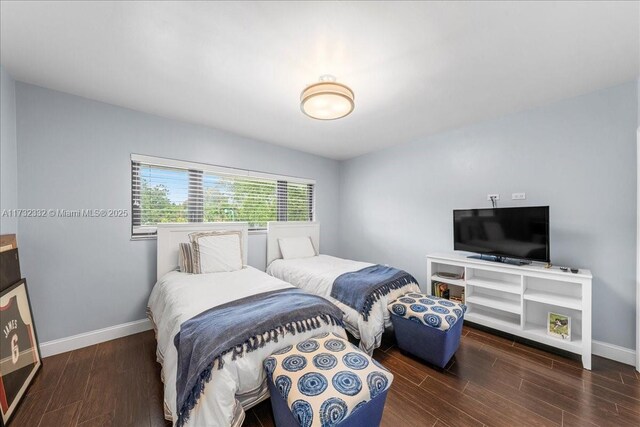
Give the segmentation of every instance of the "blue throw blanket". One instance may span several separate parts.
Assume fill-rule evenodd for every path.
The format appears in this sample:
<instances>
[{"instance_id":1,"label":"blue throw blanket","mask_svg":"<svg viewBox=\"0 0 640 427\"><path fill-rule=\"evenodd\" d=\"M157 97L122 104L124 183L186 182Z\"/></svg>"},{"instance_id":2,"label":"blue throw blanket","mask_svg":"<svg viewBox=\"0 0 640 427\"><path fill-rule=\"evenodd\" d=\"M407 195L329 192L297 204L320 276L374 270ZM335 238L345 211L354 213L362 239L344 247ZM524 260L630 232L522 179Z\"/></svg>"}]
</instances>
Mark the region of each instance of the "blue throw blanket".
<instances>
[{"instance_id":1,"label":"blue throw blanket","mask_svg":"<svg viewBox=\"0 0 640 427\"><path fill-rule=\"evenodd\" d=\"M390 267L379 265L375 265L353 272L345 273L336 278L332 287L331 296L336 299L359 312L363 317L366 322L374 304L383 296L389 294L392 290L399 289L410 284L418 284L413 276L404 271Z\"/></svg>"},{"instance_id":2,"label":"blue throw blanket","mask_svg":"<svg viewBox=\"0 0 640 427\"><path fill-rule=\"evenodd\" d=\"M196 404L212 374L215 364L219 370L223 367L223 356L231 352L233 360L259 348L272 341L277 342L279 337L287 332L294 334L316 329L326 325L343 325L341 311L322 297L306 293L298 289L283 289L250 296L212 308L184 322L174 340L178 355L178 367L176 384L178 417L176 425L180 427L188 420L190 412Z\"/></svg>"}]
</instances>

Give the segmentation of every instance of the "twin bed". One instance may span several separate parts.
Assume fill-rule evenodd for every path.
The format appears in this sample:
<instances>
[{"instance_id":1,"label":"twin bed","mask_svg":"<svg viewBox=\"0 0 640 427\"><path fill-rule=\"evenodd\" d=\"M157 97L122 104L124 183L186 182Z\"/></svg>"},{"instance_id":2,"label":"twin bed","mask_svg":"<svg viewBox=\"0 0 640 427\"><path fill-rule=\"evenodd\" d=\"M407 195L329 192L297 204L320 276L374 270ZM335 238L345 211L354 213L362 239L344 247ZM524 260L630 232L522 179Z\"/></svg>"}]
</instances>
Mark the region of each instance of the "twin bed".
<instances>
[{"instance_id":1,"label":"twin bed","mask_svg":"<svg viewBox=\"0 0 640 427\"><path fill-rule=\"evenodd\" d=\"M345 328L356 338L360 340L360 349L371 355L374 349L380 346L382 335L385 329L392 325L387 307L388 303L409 292L420 292L419 285L413 277L407 274L397 276L401 279L394 282L388 281L396 285L377 295L372 295L371 304L367 313L354 306L349 306L347 301L336 294L334 285L338 279L349 274L356 280L367 280L361 275L376 268L374 264L344 259L320 254L320 225L316 222L269 222L267 242L267 273L308 292L324 297L340 308L344 314ZM314 256L296 257L284 260L280 246L283 239L309 238L315 252ZM379 280L376 276L374 288L379 288Z\"/></svg>"},{"instance_id":2,"label":"twin bed","mask_svg":"<svg viewBox=\"0 0 640 427\"><path fill-rule=\"evenodd\" d=\"M157 282L152 291L148 305L148 314L154 325L157 342L157 359L162 367L162 377L164 384L164 401L165 417L178 425L178 395L177 386L179 366L179 356L174 339L179 333L183 324L206 310L251 296L284 289L293 289L291 285L247 265L247 223L221 223L196 225L158 225L158 247ZM224 362L222 369L211 369L211 377L185 423L194 426L241 426L244 419L244 411L268 397L262 362L273 352L321 333L332 332L345 336L342 326L322 323L319 328L295 334L285 334L257 349L235 358L233 352L223 356ZM244 268L236 271L205 274L190 274L177 272L179 244L189 242L189 234L204 231L240 231L242 238L242 255Z\"/></svg>"},{"instance_id":3,"label":"twin bed","mask_svg":"<svg viewBox=\"0 0 640 427\"><path fill-rule=\"evenodd\" d=\"M221 425L240 426L244 419L244 411L268 397L262 362L272 353L322 333L335 333L346 338L344 327L361 340L361 348L370 353L380 344L380 338L389 321L387 303L401 294L419 290L417 283L404 276L402 285L383 293L378 292L370 302L366 315L331 296L332 285L340 275L377 266L317 254L304 258L283 259L279 246L282 238L309 237L316 251L319 247L319 225L315 223L289 223L269 223L268 249L268 275L247 265L248 228L246 223L170 224L158 226L157 282L152 291L148 305L148 315L154 326L157 342L157 358L163 369L165 418L173 420L174 425L213 426ZM191 274L177 271L180 244L189 243L198 234L224 235L239 233L242 268L201 274ZM224 245L211 251L214 255L229 250ZM233 328L236 324L246 327L236 332ZM239 341L233 341L236 334L244 337ZM267 307L280 307L270 313Z\"/></svg>"}]
</instances>

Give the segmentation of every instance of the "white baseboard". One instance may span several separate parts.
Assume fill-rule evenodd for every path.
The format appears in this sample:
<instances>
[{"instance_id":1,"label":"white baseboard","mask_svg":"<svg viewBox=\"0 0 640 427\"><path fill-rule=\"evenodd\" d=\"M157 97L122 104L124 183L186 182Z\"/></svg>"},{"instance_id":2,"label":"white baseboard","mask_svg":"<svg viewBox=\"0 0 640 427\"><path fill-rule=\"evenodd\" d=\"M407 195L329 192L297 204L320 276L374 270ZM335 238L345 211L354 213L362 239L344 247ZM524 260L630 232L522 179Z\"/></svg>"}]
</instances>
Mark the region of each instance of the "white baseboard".
<instances>
[{"instance_id":1,"label":"white baseboard","mask_svg":"<svg viewBox=\"0 0 640 427\"><path fill-rule=\"evenodd\" d=\"M126 336L152 329L152 323L147 319L135 321L113 326L76 335L46 342L40 344L41 356L46 357L85 347L107 341Z\"/></svg>"},{"instance_id":2,"label":"white baseboard","mask_svg":"<svg viewBox=\"0 0 640 427\"><path fill-rule=\"evenodd\" d=\"M592 354L633 366L636 364L636 353L634 350L619 346L599 341L593 340L592 343Z\"/></svg>"},{"instance_id":3,"label":"white baseboard","mask_svg":"<svg viewBox=\"0 0 640 427\"><path fill-rule=\"evenodd\" d=\"M68 337L46 342L40 344L41 353L42 357L50 356L111 340L152 329L152 325L148 318L136 321L130 322ZM636 360L636 352L631 349L599 341L592 340L592 353L596 355L630 365L635 366Z\"/></svg>"}]
</instances>

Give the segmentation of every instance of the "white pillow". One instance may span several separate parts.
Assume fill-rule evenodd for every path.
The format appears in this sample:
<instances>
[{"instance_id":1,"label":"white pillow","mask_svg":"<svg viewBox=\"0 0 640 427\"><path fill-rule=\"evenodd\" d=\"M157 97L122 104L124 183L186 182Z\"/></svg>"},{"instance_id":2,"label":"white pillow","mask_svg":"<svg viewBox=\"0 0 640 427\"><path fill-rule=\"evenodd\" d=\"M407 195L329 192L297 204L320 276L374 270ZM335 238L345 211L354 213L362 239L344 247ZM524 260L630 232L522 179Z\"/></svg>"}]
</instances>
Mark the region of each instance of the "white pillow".
<instances>
[{"instance_id":1,"label":"white pillow","mask_svg":"<svg viewBox=\"0 0 640 427\"><path fill-rule=\"evenodd\" d=\"M241 232L229 231L214 231L210 232L202 232L192 233L189 235L193 248L193 272L199 274L221 272L230 272L239 270L243 268L242 253Z\"/></svg>"},{"instance_id":2,"label":"white pillow","mask_svg":"<svg viewBox=\"0 0 640 427\"><path fill-rule=\"evenodd\" d=\"M307 258L317 256L310 237L306 236L304 237L298 237L282 238L278 239L280 249L283 259Z\"/></svg>"}]
</instances>

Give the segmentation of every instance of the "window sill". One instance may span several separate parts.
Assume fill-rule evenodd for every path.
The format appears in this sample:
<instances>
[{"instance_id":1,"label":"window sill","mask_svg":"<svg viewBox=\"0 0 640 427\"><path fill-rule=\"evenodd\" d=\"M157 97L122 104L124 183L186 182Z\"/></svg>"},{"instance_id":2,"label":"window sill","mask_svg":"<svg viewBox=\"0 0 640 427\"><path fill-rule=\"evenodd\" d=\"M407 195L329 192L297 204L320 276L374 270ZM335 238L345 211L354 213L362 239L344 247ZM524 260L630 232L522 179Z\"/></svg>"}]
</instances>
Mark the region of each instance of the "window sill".
<instances>
[{"instance_id":1,"label":"window sill","mask_svg":"<svg viewBox=\"0 0 640 427\"><path fill-rule=\"evenodd\" d=\"M141 236L132 236L130 237L130 241L140 241L153 240L157 240L157 236L155 235L143 235Z\"/></svg>"},{"instance_id":2,"label":"window sill","mask_svg":"<svg viewBox=\"0 0 640 427\"><path fill-rule=\"evenodd\" d=\"M138 236L132 236L130 237L130 241L142 241L153 240L157 240L157 235L142 235ZM248 235L264 235L268 234L266 229L261 229L259 230L250 230L248 231Z\"/></svg>"}]
</instances>

